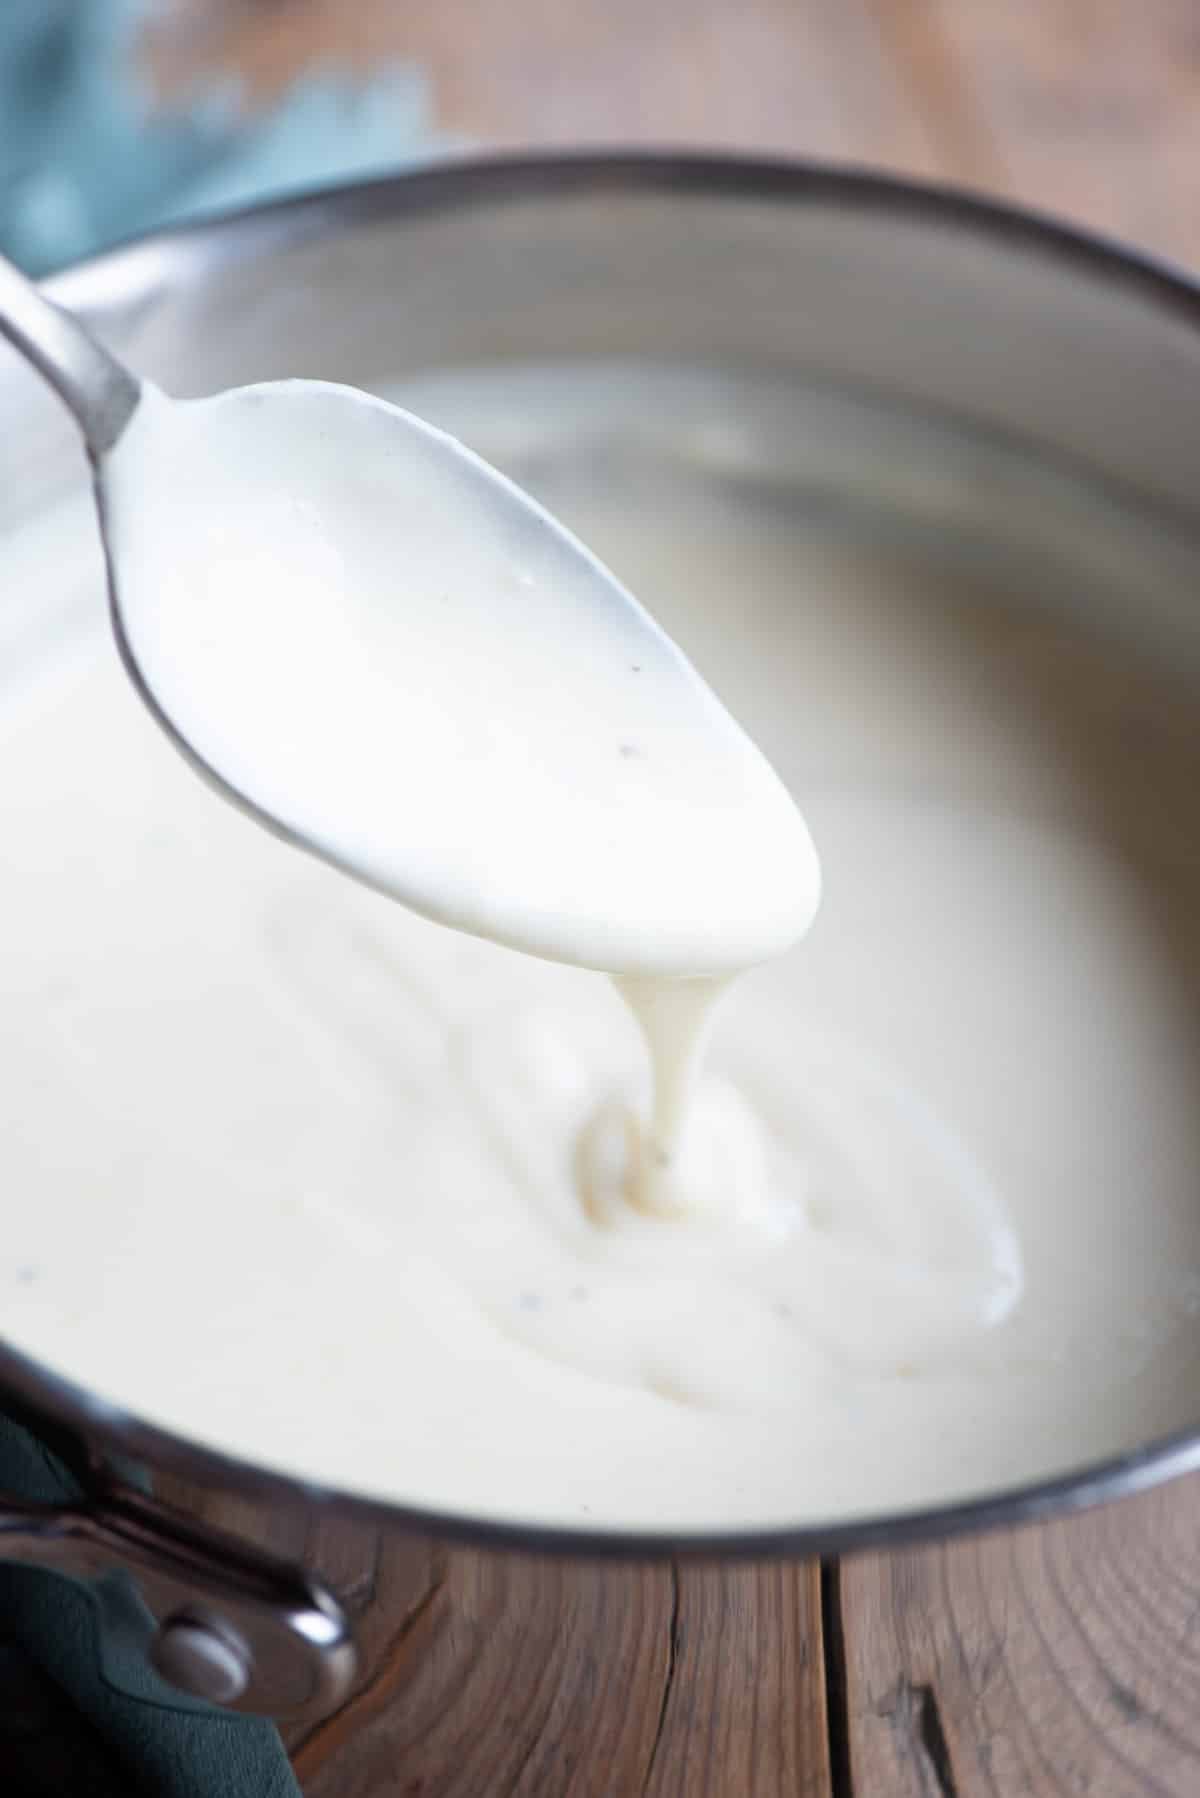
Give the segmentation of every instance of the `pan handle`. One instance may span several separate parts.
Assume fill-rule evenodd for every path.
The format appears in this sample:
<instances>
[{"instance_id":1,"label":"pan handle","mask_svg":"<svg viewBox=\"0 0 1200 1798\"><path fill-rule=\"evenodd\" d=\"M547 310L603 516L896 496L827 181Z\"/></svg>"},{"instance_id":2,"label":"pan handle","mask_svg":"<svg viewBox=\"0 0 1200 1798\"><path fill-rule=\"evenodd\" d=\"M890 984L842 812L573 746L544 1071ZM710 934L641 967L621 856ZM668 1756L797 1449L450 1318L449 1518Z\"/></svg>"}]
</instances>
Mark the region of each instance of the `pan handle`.
<instances>
[{"instance_id":1,"label":"pan handle","mask_svg":"<svg viewBox=\"0 0 1200 1798\"><path fill-rule=\"evenodd\" d=\"M330 1592L297 1568L219 1531L193 1524L152 1499L124 1488L97 1493L72 1504L29 1504L0 1497L0 1561L33 1566L86 1582L121 1571L132 1578L147 1613L148 1659L157 1673L179 1692L233 1709L283 1718L311 1707L328 1711L347 1693L357 1659L346 1615Z\"/></svg>"}]
</instances>

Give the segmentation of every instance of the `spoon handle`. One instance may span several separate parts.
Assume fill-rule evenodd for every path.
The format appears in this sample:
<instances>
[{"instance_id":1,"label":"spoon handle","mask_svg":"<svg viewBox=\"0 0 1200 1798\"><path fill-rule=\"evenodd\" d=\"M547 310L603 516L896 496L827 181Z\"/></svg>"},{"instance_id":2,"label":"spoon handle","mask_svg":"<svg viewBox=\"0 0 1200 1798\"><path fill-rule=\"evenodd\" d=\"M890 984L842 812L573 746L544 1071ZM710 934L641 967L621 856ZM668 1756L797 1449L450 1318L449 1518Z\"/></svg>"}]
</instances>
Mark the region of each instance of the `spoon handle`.
<instances>
[{"instance_id":1,"label":"spoon handle","mask_svg":"<svg viewBox=\"0 0 1200 1798\"><path fill-rule=\"evenodd\" d=\"M93 462L114 446L138 404L141 389L136 378L101 347L78 321L45 297L34 283L0 256L0 336L6 337L58 393L80 426Z\"/></svg>"}]
</instances>

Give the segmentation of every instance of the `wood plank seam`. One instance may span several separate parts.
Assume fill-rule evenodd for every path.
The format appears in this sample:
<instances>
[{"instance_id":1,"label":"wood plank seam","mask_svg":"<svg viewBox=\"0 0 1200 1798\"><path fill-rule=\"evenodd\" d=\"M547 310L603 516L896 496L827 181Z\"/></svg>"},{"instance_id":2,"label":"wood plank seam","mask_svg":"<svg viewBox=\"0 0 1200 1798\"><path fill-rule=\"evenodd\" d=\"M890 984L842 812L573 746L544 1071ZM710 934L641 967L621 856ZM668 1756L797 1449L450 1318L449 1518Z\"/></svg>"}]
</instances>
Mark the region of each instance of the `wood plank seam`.
<instances>
[{"instance_id":1,"label":"wood plank seam","mask_svg":"<svg viewBox=\"0 0 1200 1798\"><path fill-rule=\"evenodd\" d=\"M678 1662L680 1635L680 1571L676 1560L670 1562L671 1588L671 1605L668 1628L668 1651L656 1728L641 1790L643 1796L649 1789L666 1722L668 1709Z\"/></svg>"},{"instance_id":2,"label":"wood plank seam","mask_svg":"<svg viewBox=\"0 0 1200 1798\"><path fill-rule=\"evenodd\" d=\"M831 1798L854 1798L849 1697L841 1588L840 1562L836 1559L821 1560L819 1572L820 1606L819 1610L820 1650L825 1700L825 1719Z\"/></svg>"}]
</instances>

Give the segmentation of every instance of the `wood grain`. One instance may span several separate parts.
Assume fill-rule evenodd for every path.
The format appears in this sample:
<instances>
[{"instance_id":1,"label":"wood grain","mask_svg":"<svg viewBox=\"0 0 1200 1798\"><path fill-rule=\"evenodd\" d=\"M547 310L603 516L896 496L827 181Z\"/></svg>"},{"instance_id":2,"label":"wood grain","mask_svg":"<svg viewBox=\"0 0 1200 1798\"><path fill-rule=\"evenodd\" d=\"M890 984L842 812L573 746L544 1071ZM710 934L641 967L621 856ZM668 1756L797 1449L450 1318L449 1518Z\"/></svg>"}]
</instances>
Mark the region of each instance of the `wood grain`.
<instances>
[{"instance_id":1,"label":"wood grain","mask_svg":"<svg viewBox=\"0 0 1200 1798\"><path fill-rule=\"evenodd\" d=\"M692 1570L581 1566L533 1557L518 1558L454 1551L440 1559L427 1595L398 1619L386 1583L358 1615L366 1660L358 1692L341 1711L292 1744L295 1769L309 1798L374 1798L413 1791L423 1798L469 1798L470 1794L608 1798L612 1794L720 1798L743 1792L770 1798L825 1798L829 1791L817 1587L812 1571L800 1568Z\"/></svg>"},{"instance_id":2,"label":"wood grain","mask_svg":"<svg viewBox=\"0 0 1200 1798\"><path fill-rule=\"evenodd\" d=\"M1092 1794L1099 1798L1193 1798L1200 1790L1200 1481L1193 1478L1153 1494L1049 1525L915 1551L847 1561L839 1571L845 1642L846 1717L854 1793L898 1798L1049 1798L1053 1794Z\"/></svg>"},{"instance_id":3,"label":"wood grain","mask_svg":"<svg viewBox=\"0 0 1200 1798\"><path fill-rule=\"evenodd\" d=\"M270 1509L172 1479L159 1479L159 1498L304 1564L332 1585L352 1616L361 1662L354 1691L334 1715L299 1720L284 1732L306 1798L600 1798L831 1798L818 1568L780 1563L728 1567L595 1564L458 1549L305 1510Z\"/></svg>"},{"instance_id":4,"label":"wood grain","mask_svg":"<svg viewBox=\"0 0 1200 1798\"><path fill-rule=\"evenodd\" d=\"M1191 263L1200 262L1200 9L1184 0L835 0L557 0L437 0L384 0L350 8L341 1L179 0L146 31L145 59L164 97L216 70L236 70L261 104L322 58L364 71L387 59L409 59L429 72L439 125L483 145L682 144L843 159L966 184L1060 213Z\"/></svg>"},{"instance_id":5,"label":"wood grain","mask_svg":"<svg viewBox=\"0 0 1200 1798\"><path fill-rule=\"evenodd\" d=\"M399 1625L385 1612L382 1629L363 1631L367 1657L363 1687L342 1713L318 1726L295 1750L295 1769L314 1798L413 1790L428 1798L479 1792L599 1794L607 1790L641 1792L654 1756L658 1721L671 1666L671 1574L573 1566L557 1561L457 1551L442 1558L424 1604Z\"/></svg>"},{"instance_id":6,"label":"wood grain","mask_svg":"<svg viewBox=\"0 0 1200 1798\"><path fill-rule=\"evenodd\" d=\"M623 143L685 144L888 160L933 173L926 131L883 52L874 23L859 0L738 0L590 0L564 5L561 0L440 0L436 5L387 0L369 7L346 8L337 0L293 0L291 5L262 8L249 0L226 0L225 6L196 8L188 31L177 20L147 34L147 63L166 97L195 79L197 70L237 70L259 101L266 101L320 59L335 58L351 70L397 59L419 64L430 76L438 125L452 135L494 147L553 147Z\"/></svg>"},{"instance_id":7,"label":"wood grain","mask_svg":"<svg viewBox=\"0 0 1200 1798\"><path fill-rule=\"evenodd\" d=\"M682 1568L677 1574L677 1599L671 1630L672 1676L665 1690L656 1749L644 1788L647 1798L724 1798L739 1792L766 1798L821 1798L832 1790L828 1754L818 1568L777 1563L755 1567Z\"/></svg>"}]
</instances>

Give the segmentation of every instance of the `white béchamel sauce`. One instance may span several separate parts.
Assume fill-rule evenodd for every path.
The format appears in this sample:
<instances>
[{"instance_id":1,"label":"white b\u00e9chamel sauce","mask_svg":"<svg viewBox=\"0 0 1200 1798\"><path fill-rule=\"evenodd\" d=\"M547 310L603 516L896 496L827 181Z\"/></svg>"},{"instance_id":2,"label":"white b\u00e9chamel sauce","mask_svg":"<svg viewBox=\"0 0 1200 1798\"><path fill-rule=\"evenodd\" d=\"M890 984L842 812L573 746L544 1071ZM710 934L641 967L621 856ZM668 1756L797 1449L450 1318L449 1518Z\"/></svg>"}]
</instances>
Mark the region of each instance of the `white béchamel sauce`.
<instances>
[{"instance_id":1,"label":"white b\u00e9chamel sauce","mask_svg":"<svg viewBox=\"0 0 1200 1798\"><path fill-rule=\"evenodd\" d=\"M1106 639L1100 620L1128 591L1060 568L1061 603L1029 593L1030 566L979 568L808 512L789 488L754 479L755 387L708 392L644 374L639 393L660 418L693 406L724 460L647 452L635 470L580 441L549 463L512 466L652 607L805 804L824 867L826 898L807 942L749 973L717 1015L678 1165L644 1203L630 1203L628 1110L650 1111L646 1060L623 999L602 979L437 928L272 841L196 781L129 696L97 617L99 572L85 514L32 524L0 558L8 621L65 610L79 618L74 656L25 644L26 682L9 693L0 789L9 842L0 984L4 995L4 1184L21 1199L0 1256L5 1335L105 1397L234 1452L329 1483L459 1512L611 1527L746 1527L933 1502L1061 1469L1187 1421L1195 1388L1200 1274L1196 829L1197 711L1189 679ZM515 380L502 412L533 427L544 387ZM474 437L486 454L505 451L481 403ZM444 416L470 437L473 387ZM566 413L588 404L586 378L567 387ZM1095 543L1118 526L1097 507Z\"/></svg>"}]
</instances>

